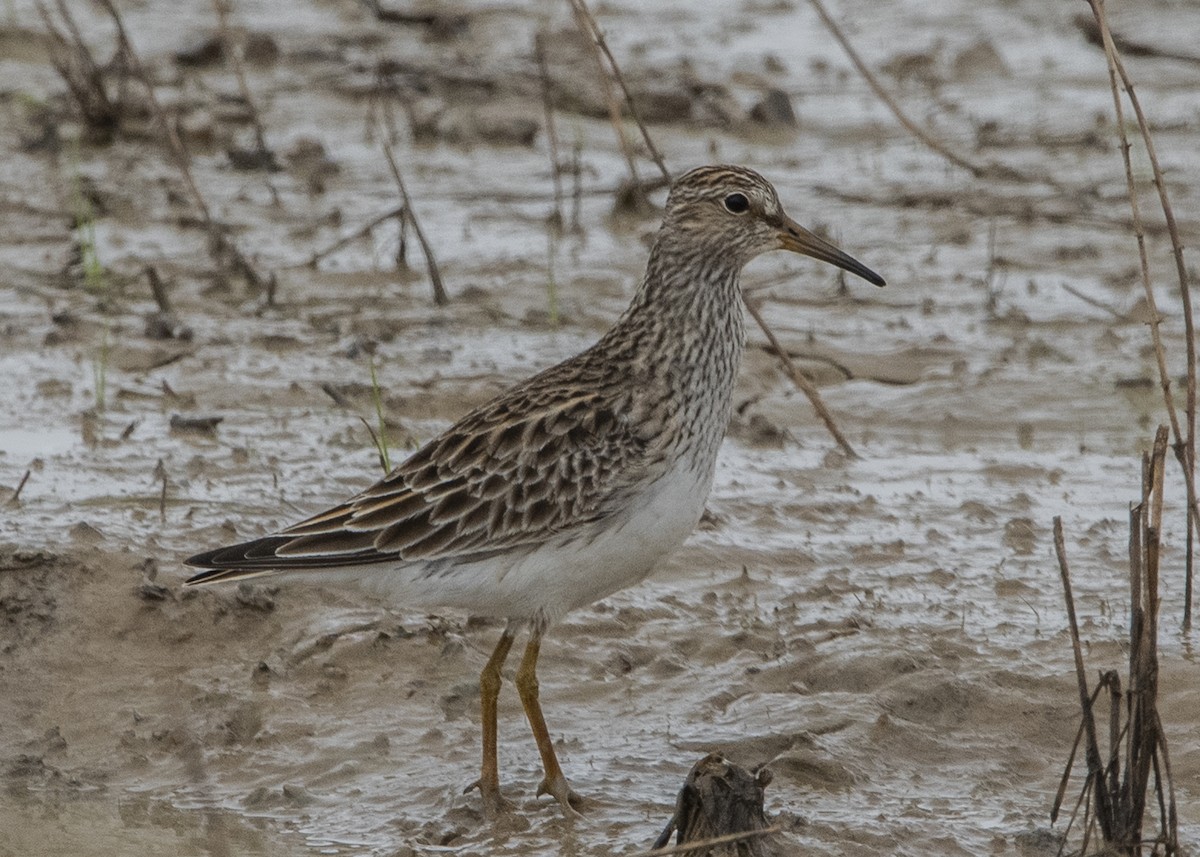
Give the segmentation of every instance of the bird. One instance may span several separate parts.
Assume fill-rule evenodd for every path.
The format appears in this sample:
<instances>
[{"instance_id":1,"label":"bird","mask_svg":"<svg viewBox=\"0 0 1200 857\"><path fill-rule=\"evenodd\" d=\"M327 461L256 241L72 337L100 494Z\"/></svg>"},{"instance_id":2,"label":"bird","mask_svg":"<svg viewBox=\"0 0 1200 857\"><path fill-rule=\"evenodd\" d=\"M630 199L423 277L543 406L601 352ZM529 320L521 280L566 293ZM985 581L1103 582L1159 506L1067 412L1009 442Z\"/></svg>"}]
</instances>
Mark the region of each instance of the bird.
<instances>
[{"instance_id":1,"label":"bird","mask_svg":"<svg viewBox=\"0 0 1200 857\"><path fill-rule=\"evenodd\" d=\"M368 488L327 510L266 536L196 554L184 562L201 570L186 581L187 587L276 576L322 584L354 583L396 604L431 610L454 609L505 620L504 629L480 676L482 759L479 778L464 790L479 789L485 812L496 817L514 808L501 791L497 755L497 707L503 668L518 633L528 628L528 638L514 681L544 768L536 796L551 795L569 817L583 804L559 764L540 704L537 665L543 636L564 615L641 581L694 530L702 515L733 408L733 394L745 341L740 279L743 266L765 252L781 249L833 264L879 287L886 284L878 274L787 216L772 184L752 169L727 164L693 168L673 181L642 278L627 309L595 345L538 373L471 411Z\"/></svg>"}]
</instances>

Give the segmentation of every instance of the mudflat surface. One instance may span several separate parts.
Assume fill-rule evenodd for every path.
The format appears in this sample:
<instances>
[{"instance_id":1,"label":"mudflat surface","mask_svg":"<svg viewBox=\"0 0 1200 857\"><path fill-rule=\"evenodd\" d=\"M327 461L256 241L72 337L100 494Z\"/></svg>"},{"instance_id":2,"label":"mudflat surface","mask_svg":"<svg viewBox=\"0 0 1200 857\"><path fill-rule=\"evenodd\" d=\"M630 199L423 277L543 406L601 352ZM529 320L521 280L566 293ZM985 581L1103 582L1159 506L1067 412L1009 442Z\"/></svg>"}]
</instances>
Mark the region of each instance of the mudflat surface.
<instances>
[{"instance_id":1,"label":"mudflat surface","mask_svg":"<svg viewBox=\"0 0 1200 857\"><path fill-rule=\"evenodd\" d=\"M547 636L540 673L544 706L568 776L593 806L574 824L535 792L539 760L511 688L501 697L501 776L519 818L493 826L463 787L478 775L477 678L501 626L483 618L426 615L352 591L263 586L183 593L181 558L217 543L271 531L365 486L381 472L363 420L376 425L370 366L375 365L394 456L516 380L583 348L618 316L638 279L656 214L614 213L615 191L627 173L567 4L396 5L386 22L351 0L235 3L233 29L255 36L246 75L280 171L237 168L253 137L231 68L202 50L216 23L209 3L122 3L125 24L192 150L196 184L253 266L276 277L273 295L215 267L180 175L139 103L111 143L81 142L34 9L20 0L0 13L0 481L7 494L30 471L18 502L0 510L0 854L633 855L654 841L690 765L710 748L775 771L767 805L799 849L815 854L1055 854L1062 829L1048 814L1078 721L1076 688L1049 523L1063 515L1090 671L1127 661L1126 509L1138 494L1140 457L1162 415L1103 55L1073 22L1085 4L840 3L833 13L906 110L966 157L1023 171L1026 179L975 177L924 148L893 122L805 3L604 3L597 13L672 170L719 160L751 165L772 179L795 219L827 234L890 281L881 291L799 258L762 258L745 275L787 348L813 376L861 459L841 455L752 328L737 412L702 527L652 580L570 616ZM1164 54L1126 58L1153 127L1186 245L1200 244L1194 7L1110 3L1115 30ZM1182 481L1171 471L1162 593L1162 703L1184 840L1200 840L1200 672L1190 638L1182 635ZM394 218L309 265L313 255L399 203L378 141L394 122L398 160L452 300L437 308L412 233L401 270ZM1183 373L1179 302L1144 152L1133 150L1172 373ZM533 41L543 31L562 153L566 230L551 233L554 191ZM112 53L112 27L90 4L71 4L101 60ZM797 126L766 125L749 117L772 88L791 101ZM163 277L176 318L155 319L145 265ZM181 427L175 418L223 418L212 429Z\"/></svg>"}]
</instances>

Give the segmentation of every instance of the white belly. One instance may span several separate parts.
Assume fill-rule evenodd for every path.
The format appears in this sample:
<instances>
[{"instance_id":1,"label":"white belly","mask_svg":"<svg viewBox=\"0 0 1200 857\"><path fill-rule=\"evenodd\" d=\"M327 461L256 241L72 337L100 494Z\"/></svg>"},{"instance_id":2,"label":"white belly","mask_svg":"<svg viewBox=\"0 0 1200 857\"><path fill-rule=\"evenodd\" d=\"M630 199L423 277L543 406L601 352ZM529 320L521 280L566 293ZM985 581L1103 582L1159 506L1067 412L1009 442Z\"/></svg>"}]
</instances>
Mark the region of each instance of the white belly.
<instances>
[{"instance_id":1,"label":"white belly","mask_svg":"<svg viewBox=\"0 0 1200 857\"><path fill-rule=\"evenodd\" d=\"M496 556L483 561L450 567L431 574L423 574L420 565L393 567L381 565L345 570L360 584L402 606L461 609L481 615L552 622L569 612L643 580L660 560L675 550L694 529L700 518L712 481L712 468L689 469L677 466L625 510L589 531L550 542L520 554Z\"/></svg>"}]
</instances>

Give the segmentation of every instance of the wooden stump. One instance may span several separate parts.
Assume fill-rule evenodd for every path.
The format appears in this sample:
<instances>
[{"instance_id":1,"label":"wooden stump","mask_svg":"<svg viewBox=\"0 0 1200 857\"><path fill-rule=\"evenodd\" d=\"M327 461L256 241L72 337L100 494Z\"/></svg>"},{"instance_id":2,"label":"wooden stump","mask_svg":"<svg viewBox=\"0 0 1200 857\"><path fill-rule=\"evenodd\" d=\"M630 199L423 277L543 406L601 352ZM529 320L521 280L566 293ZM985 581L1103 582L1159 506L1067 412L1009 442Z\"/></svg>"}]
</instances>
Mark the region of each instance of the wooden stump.
<instances>
[{"instance_id":1,"label":"wooden stump","mask_svg":"<svg viewBox=\"0 0 1200 857\"><path fill-rule=\"evenodd\" d=\"M748 770L729 761L719 753L711 753L696 763L690 771L678 796L674 815L656 841L654 848L661 848L669 842L672 833L676 833L676 847L732 835L766 831L770 828L764 809L764 790L773 778L771 772L764 767ZM724 843L701 846L686 853L698 857L781 857L785 852L777 834L764 832Z\"/></svg>"}]
</instances>

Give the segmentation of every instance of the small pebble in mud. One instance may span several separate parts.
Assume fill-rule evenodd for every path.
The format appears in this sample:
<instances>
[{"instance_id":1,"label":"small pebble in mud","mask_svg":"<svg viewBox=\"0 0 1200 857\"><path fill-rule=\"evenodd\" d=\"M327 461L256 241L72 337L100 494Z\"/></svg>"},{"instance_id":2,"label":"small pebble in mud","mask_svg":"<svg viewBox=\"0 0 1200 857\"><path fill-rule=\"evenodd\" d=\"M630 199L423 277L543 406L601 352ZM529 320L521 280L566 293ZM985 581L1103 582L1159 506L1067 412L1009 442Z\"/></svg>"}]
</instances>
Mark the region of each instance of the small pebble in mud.
<instances>
[{"instance_id":1,"label":"small pebble in mud","mask_svg":"<svg viewBox=\"0 0 1200 857\"><path fill-rule=\"evenodd\" d=\"M985 39L981 39L957 54L953 61L953 72L956 79L972 79L993 81L997 78L1010 77L1012 73L1009 67L993 44Z\"/></svg>"},{"instance_id":2,"label":"small pebble in mud","mask_svg":"<svg viewBox=\"0 0 1200 857\"><path fill-rule=\"evenodd\" d=\"M794 128L799 124L789 96L783 90L772 88L750 110L749 117L754 121L767 126Z\"/></svg>"},{"instance_id":3,"label":"small pebble in mud","mask_svg":"<svg viewBox=\"0 0 1200 857\"><path fill-rule=\"evenodd\" d=\"M193 330L180 322L178 318L171 314L159 311L147 315L145 319L144 334L148 339L161 340L175 339L183 341L191 341L194 335Z\"/></svg>"},{"instance_id":4,"label":"small pebble in mud","mask_svg":"<svg viewBox=\"0 0 1200 857\"><path fill-rule=\"evenodd\" d=\"M314 802L314 799L307 789L302 786L287 784L282 787L282 793L284 798L287 803L293 806L305 806Z\"/></svg>"},{"instance_id":5,"label":"small pebble in mud","mask_svg":"<svg viewBox=\"0 0 1200 857\"><path fill-rule=\"evenodd\" d=\"M774 54L766 54L763 58L763 69L770 74L779 75L787 73L787 67L781 58Z\"/></svg>"},{"instance_id":6,"label":"small pebble in mud","mask_svg":"<svg viewBox=\"0 0 1200 857\"><path fill-rule=\"evenodd\" d=\"M280 55L280 50L278 44L269 34L261 32L251 32L246 35L243 47L243 55L246 61L259 65L268 65L277 61Z\"/></svg>"},{"instance_id":7,"label":"small pebble in mud","mask_svg":"<svg viewBox=\"0 0 1200 857\"><path fill-rule=\"evenodd\" d=\"M224 55L223 43L218 34L211 33L192 37L190 41L174 53L175 62L180 66L194 68L213 65L221 61Z\"/></svg>"},{"instance_id":8,"label":"small pebble in mud","mask_svg":"<svg viewBox=\"0 0 1200 857\"><path fill-rule=\"evenodd\" d=\"M188 417L178 414L173 414L170 419L169 424L172 432L187 432L214 435L217 427L224 418L219 416L199 417Z\"/></svg>"},{"instance_id":9,"label":"small pebble in mud","mask_svg":"<svg viewBox=\"0 0 1200 857\"><path fill-rule=\"evenodd\" d=\"M264 808L270 805L272 801L270 791L265 787L259 787L254 789L242 799L242 805L249 809L259 809Z\"/></svg>"},{"instance_id":10,"label":"small pebble in mud","mask_svg":"<svg viewBox=\"0 0 1200 857\"><path fill-rule=\"evenodd\" d=\"M80 522L71 527L69 534L72 539L78 543L91 544L96 544L104 540L104 536L102 532L93 526L85 522Z\"/></svg>"},{"instance_id":11,"label":"small pebble in mud","mask_svg":"<svg viewBox=\"0 0 1200 857\"><path fill-rule=\"evenodd\" d=\"M255 611L265 613L275 609L275 602L273 596L276 589L261 586L257 586L246 583L242 583L238 586L235 597L236 603L240 606Z\"/></svg>"},{"instance_id":12,"label":"small pebble in mud","mask_svg":"<svg viewBox=\"0 0 1200 857\"><path fill-rule=\"evenodd\" d=\"M171 594L169 588L162 584L149 580L143 580L137 589L137 593L140 598L147 601L163 601L168 599Z\"/></svg>"},{"instance_id":13,"label":"small pebble in mud","mask_svg":"<svg viewBox=\"0 0 1200 857\"><path fill-rule=\"evenodd\" d=\"M326 180L340 172L340 165L329 156L325 146L317 139L305 136L297 139L288 147L283 156L288 170L304 183L311 194L320 194L326 190Z\"/></svg>"},{"instance_id":14,"label":"small pebble in mud","mask_svg":"<svg viewBox=\"0 0 1200 857\"><path fill-rule=\"evenodd\" d=\"M1018 555L1029 555L1034 553L1037 543L1038 537L1032 520L1025 518L1013 518L1006 522L1003 539L1004 545Z\"/></svg>"},{"instance_id":15,"label":"small pebble in mud","mask_svg":"<svg viewBox=\"0 0 1200 857\"><path fill-rule=\"evenodd\" d=\"M264 686L269 683L272 673L271 667L264 661L259 661L251 673L251 682L258 686Z\"/></svg>"}]
</instances>

